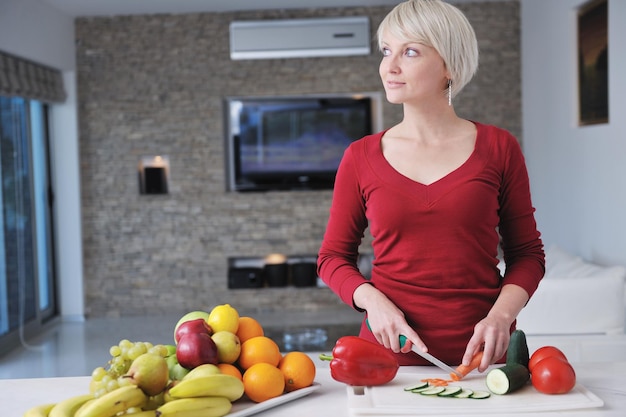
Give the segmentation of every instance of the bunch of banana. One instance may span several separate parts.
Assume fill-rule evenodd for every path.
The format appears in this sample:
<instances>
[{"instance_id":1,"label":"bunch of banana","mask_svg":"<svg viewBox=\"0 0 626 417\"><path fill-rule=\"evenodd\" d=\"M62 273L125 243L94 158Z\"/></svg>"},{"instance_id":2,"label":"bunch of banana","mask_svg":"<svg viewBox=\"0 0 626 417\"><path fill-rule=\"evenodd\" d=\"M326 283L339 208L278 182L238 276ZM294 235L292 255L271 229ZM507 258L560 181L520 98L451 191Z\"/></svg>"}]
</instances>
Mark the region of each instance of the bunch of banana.
<instances>
[{"instance_id":1,"label":"bunch of banana","mask_svg":"<svg viewBox=\"0 0 626 417\"><path fill-rule=\"evenodd\" d=\"M213 374L183 379L168 390L164 404L157 409L157 415L161 417L221 417L229 413L232 407L232 403L242 397L244 393L244 386L241 380L231 375L225 374Z\"/></svg>"},{"instance_id":2,"label":"bunch of banana","mask_svg":"<svg viewBox=\"0 0 626 417\"><path fill-rule=\"evenodd\" d=\"M55 404L45 404L33 407L24 413L24 417L112 417L131 408L137 408L142 406L146 403L148 398L141 389L134 385L119 388L96 399L92 394L82 394L68 398Z\"/></svg>"},{"instance_id":3,"label":"bunch of banana","mask_svg":"<svg viewBox=\"0 0 626 417\"><path fill-rule=\"evenodd\" d=\"M114 390L103 395L88 402L83 406L78 409L72 417L112 417L131 408L141 407L147 403L148 398L144 392L136 385L127 385Z\"/></svg>"},{"instance_id":4,"label":"bunch of banana","mask_svg":"<svg viewBox=\"0 0 626 417\"><path fill-rule=\"evenodd\" d=\"M52 403L35 406L25 412L24 417L73 417L78 410L85 404L94 399L94 396L90 394L83 394L71 397L57 403Z\"/></svg>"}]
</instances>

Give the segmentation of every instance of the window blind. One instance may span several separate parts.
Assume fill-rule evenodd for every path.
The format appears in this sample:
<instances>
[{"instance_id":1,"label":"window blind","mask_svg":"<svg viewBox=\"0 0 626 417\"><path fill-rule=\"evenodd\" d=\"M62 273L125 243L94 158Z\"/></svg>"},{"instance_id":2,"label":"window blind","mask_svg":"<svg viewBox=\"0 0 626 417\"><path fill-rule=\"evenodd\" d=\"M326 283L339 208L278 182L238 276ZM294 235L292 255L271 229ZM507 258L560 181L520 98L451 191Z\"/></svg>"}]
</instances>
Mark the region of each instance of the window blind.
<instances>
[{"instance_id":1,"label":"window blind","mask_svg":"<svg viewBox=\"0 0 626 417\"><path fill-rule=\"evenodd\" d=\"M15 96L47 102L63 102L66 97L61 71L0 51L0 95L11 96Z\"/></svg>"}]
</instances>

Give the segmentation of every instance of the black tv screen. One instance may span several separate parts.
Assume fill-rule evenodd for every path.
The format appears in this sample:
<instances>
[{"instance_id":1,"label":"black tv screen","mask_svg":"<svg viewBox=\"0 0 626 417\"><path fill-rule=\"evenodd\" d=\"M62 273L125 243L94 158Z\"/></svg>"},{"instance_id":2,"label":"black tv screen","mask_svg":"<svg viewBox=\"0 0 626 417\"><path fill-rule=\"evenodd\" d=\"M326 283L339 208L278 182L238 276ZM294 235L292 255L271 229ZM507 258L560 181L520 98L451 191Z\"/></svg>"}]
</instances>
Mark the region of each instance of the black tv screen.
<instances>
[{"instance_id":1,"label":"black tv screen","mask_svg":"<svg viewBox=\"0 0 626 417\"><path fill-rule=\"evenodd\" d=\"M350 96L310 97L228 98L226 102L227 126L226 130L228 189L238 191L259 191L303 189L307 190L332 189L337 168L345 150L351 142L373 132L372 98L368 96Z\"/></svg>"}]
</instances>

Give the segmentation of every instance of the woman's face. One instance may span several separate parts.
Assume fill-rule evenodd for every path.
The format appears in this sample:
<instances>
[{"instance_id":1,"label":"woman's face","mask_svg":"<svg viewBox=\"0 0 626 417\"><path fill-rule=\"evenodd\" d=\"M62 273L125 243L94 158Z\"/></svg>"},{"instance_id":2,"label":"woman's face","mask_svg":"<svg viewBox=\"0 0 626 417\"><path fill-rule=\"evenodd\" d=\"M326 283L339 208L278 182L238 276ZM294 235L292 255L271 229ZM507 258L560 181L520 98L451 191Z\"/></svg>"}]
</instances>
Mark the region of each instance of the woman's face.
<instances>
[{"instance_id":1,"label":"woman's face","mask_svg":"<svg viewBox=\"0 0 626 417\"><path fill-rule=\"evenodd\" d=\"M397 104L418 104L426 102L431 103L435 100L439 100L447 104L447 97L443 92L446 88L449 75L442 58L434 48L419 43L409 42L396 38L388 33L384 33L382 45L382 58L379 68L379 73L389 102Z\"/></svg>"}]
</instances>

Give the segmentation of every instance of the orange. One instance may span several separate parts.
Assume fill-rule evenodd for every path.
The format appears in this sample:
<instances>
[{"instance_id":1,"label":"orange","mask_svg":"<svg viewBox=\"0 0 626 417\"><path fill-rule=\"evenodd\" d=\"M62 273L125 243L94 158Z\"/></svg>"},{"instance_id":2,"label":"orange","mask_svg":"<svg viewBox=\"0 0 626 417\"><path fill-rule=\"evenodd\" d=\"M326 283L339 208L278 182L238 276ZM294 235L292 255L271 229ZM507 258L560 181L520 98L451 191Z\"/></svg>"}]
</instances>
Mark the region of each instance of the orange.
<instances>
[{"instance_id":1,"label":"orange","mask_svg":"<svg viewBox=\"0 0 626 417\"><path fill-rule=\"evenodd\" d=\"M282 355L278 346L272 339L266 336L256 336L247 340L241 344L241 350L238 362L240 367L245 370L258 363L267 363L275 367L276 367L282 358Z\"/></svg>"},{"instance_id":2,"label":"orange","mask_svg":"<svg viewBox=\"0 0 626 417\"><path fill-rule=\"evenodd\" d=\"M226 374L234 376L241 380L243 380L242 374L240 370L235 366L231 364L227 363L219 363L217 366L222 374Z\"/></svg>"},{"instance_id":3,"label":"orange","mask_svg":"<svg viewBox=\"0 0 626 417\"><path fill-rule=\"evenodd\" d=\"M298 351L293 351L284 355L279 364L278 367L284 375L285 385L285 391L290 392L298 389L307 387L312 385L315 377L316 371L315 365L312 359L305 353Z\"/></svg>"},{"instance_id":4,"label":"orange","mask_svg":"<svg viewBox=\"0 0 626 417\"><path fill-rule=\"evenodd\" d=\"M264 336L264 331L260 323L255 319L251 317L244 316L239 318L239 322L238 329L236 334L239 338L240 342L242 343L249 339L253 337L260 336Z\"/></svg>"},{"instance_id":5,"label":"orange","mask_svg":"<svg viewBox=\"0 0 626 417\"><path fill-rule=\"evenodd\" d=\"M243 377L244 391L248 398L253 401L258 403L282 395L284 391L285 385L283 374L277 367L267 363L258 363L253 365L244 372Z\"/></svg>"}]
</instances>

